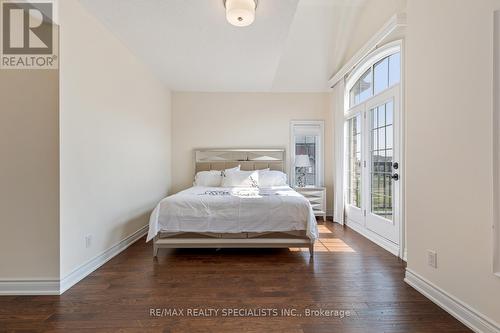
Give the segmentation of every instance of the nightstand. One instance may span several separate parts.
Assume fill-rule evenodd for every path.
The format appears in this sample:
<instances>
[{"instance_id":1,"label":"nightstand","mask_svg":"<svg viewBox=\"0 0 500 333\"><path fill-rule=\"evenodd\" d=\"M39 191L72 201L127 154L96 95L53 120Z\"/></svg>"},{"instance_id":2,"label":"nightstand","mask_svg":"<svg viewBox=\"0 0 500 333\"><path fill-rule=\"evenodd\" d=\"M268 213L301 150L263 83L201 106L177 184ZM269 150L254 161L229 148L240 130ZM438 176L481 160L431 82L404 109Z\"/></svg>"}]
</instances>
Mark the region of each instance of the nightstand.
<instances>
[{"instance_id":1,"label":"nightstand","mask_svg":"<svg viewBox=\"0 0 500 333\"><path fill-rule=\"evenodd\" d=\"M326 188L322 187L294 187L293 189L304 196L310 203L313 209L315 216L322 216L324 221L326 221Z\"/></svg>"}]
</instances>

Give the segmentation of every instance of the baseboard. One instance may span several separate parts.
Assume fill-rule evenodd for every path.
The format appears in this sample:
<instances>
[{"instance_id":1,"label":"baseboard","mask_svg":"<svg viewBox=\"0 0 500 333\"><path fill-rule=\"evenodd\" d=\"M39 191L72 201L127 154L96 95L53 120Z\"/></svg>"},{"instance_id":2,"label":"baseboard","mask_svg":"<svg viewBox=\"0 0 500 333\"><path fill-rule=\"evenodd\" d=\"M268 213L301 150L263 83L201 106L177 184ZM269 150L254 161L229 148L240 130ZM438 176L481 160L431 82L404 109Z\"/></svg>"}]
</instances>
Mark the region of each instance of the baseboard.
<instances>
[{"instance_id":1,"label":"baseboard","mask_svg":"<svg viewBox=\"0 0 500 333\"><path fill-rule=\"evenodd\" d=\"M422 294L475 332L488 333L500 333L500 325L446 292L411 270L407 268L404 281Z\"/></svg>"},{"instance_id":2,"label":"baseboard","mask_svg":"<svg viewBox=\"0 0 500 333\"><path fill-rule=\"evenodd\" d=\"M63 278L60 280L60 295L66 291L101 266L114 257L123 251L142 237L148 233L148 225L146 225L141 228L118 243L74 270Z\"/></svg>"},{"instance_id":3,"label":"baseboard","mask_svg":"<svg viewBox=\"0 0 500 333\"><path fill-rule=\"evenodd\" d=\"M142 237L148 233L148 225L146 225L108 249L71 272L67 276L60 280L0 280L0 295L60 295L111 259L123 251Z\"/></svg>"},{"instance_id":4,"label":"baseboard","mask_svg":"<svg viewBox=\"0 0 500 333\"><path fill-rule=\"evenodd\" d=\"M0 295L59 295L59 280L2 280L0 283Z\"/></svg>"},{"instance_id":5,"label":"baseboard","mask_svg":"<svg viewBox=\"0 0 500 333\"><path fill-rule=\"evenodd\" d=\"M346 225L350 228L359 233L371 241L389 252L394 255L399 257L399 246L391 242L371 231L359 225L354 222L347 220Z\"/></svg>"}]
</instances>

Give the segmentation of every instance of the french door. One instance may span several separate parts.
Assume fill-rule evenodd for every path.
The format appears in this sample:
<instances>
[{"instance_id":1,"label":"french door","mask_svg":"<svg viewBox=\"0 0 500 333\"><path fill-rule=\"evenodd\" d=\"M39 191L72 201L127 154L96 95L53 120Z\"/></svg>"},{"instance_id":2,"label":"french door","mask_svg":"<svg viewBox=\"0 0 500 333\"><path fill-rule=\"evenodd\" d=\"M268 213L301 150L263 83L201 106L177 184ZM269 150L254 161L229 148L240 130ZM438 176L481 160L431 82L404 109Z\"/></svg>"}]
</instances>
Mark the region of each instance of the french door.
<instances>
[{"instance_id":1,"label":"french door","mask_svg":"<svg viewBox=\"0 0 500 333\"><path fill-rule=\"evenodd\" d=\"M400 123L399 119L400 115L399 84L369 99L365 102L349 110L348 117L345 123L346 141L346 209L348 224L352 225L364 234L380 240L391 248L398 248L400 241L399 193L400 189Z\"/></svg>"}]
</instances>

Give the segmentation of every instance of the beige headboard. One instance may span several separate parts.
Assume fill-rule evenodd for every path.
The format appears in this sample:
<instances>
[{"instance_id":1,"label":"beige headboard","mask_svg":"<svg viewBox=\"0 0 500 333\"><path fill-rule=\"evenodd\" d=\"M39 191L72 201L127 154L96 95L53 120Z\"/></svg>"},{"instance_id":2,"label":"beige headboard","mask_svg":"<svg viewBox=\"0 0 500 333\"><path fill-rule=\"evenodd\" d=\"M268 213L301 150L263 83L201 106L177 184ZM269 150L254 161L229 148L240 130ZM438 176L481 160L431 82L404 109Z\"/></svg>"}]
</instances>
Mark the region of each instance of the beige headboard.
<instances>
[{"instance_id":1,"label":"beige headboard","mask_svg":"<svg viewBox=\"0 0 500 333\"><path fill-rule=\"evenodd\" d=\"M204 150L195 150L195 172L214 170L223 170L241 165L241 170L257 170L269 168L270 169L285 172L285 149L208 149Z\"/></svg>"}]
</instances>

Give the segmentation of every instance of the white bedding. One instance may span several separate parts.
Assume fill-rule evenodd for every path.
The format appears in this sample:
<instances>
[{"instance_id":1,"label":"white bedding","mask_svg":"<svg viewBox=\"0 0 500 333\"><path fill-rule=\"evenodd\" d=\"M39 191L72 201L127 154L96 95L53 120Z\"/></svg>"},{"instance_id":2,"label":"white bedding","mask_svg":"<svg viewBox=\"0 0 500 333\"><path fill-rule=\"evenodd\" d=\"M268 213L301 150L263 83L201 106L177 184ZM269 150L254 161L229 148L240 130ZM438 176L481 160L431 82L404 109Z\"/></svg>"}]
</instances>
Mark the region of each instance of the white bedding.
<instances>
[{"instance_id":1,"label":"white bedding","mask_svg":"<svg viewBox=\"0 0 500 333\"><path fill-rule=\"evenodd\" d=\"M150 219L147 241L151 240L160 232L204 232L227 233L254 232L281 232L301 230L305 230L308 237L312 240L318 239L318 234L315 216L309 203L304 197L287 186L275 187L267 189L249 188L204 187L195 186L163 199L156 207L152 213Z\"/></svg>"}]
</instances>

